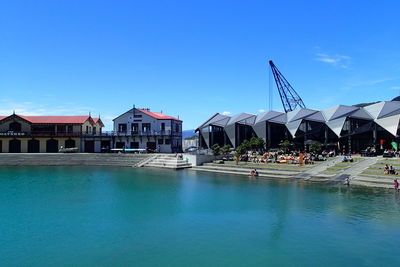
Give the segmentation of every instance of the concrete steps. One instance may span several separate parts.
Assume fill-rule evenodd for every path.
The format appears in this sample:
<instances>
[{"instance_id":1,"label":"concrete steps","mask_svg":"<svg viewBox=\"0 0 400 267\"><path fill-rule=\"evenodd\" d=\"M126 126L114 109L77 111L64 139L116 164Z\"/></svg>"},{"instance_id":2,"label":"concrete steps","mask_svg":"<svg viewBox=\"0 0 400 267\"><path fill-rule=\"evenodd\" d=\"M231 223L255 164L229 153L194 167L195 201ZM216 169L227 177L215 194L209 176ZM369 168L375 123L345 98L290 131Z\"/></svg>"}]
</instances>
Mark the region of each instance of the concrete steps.
<instances>
[{"instance_id":1,"label":"concrete steps","mask_svg":"<svg viewBox=\"0 0 400 267\"><path fill-rule=\"evenodd\" d=\"M159 155L144 164L143 167L157 168L178 169L191 168L193 164L186 162L186 161L182 159L178 159L175 155L170 155L167 154L163 155Z\"/></svg>"},{"instance_id":2,"label":"concrete steps","mask_svg":"<svg viewBox=\"0 0 400 267\"><path fill-rule=\"evenodd\" d=\"M393 186L393 180L398 177L394 175L389 175L386 177L377 176L373 175L361 174L363 175L359 175L353 179L352 180L352 184L359 185L365 185L377 187L392 188Z\"/></svg>"},{"instance_id":3,"label":"concrete steps","mask_svg":"<svg viewBox=\"0 0 400 267\"><path fill-rule=\"evenodd\" d=\"M291 165L274 165L276 166L268 165L262 165L258 166L250 165L251 166L243 165L232 165L213 163L205 163L201 166L214 167L220 167L233 168L244 169L248 170L249 169L257 169L257 171L262 170L275 172L277 171L281 172L286 172L291 173L289 172L295 173L297 174L301 172L305 172L310 169L314 167L314 165L304 165L300 167L299 166L295 164ZM289 167L290 168L285 168L285 167Z\"/></svg>"},{"instance_id":4,"label":"concrete steps","mask_svg":"<svg viewBox=\"0 0 400 267\"><path fill-rule=\"evenodd\" d=\"M192 167L192 170L210 172L219 173L232 174L244 176L248 176L248 173L252 170L254 170L254 168L232 167L220 166L206 165L202 165L204 166L200 166ZM286 179L294 178L299 172L291 171L268 170L262 169L261 168L256 170L259 174L259 177L271 178Z\"/></svg>"}]
</instances>

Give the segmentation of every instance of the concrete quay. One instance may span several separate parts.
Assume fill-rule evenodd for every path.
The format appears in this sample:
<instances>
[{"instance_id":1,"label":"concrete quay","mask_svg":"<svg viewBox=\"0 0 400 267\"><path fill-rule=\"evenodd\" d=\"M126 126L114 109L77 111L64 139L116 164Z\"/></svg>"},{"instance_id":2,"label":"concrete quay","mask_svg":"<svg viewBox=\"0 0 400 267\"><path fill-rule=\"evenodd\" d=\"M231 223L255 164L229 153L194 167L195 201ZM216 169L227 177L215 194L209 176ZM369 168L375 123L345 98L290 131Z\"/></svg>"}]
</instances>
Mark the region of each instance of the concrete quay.
<instances>
[{"instance_id":1,"label":"concrete quay","mask_svg":"<svg viewBox=\"0 0 400 267\"><path fill-rule=\"evenodd\" d=\"M206 163L201 166L192 167L192 170L247 176L251 170L256 168L261 178L301 180L312 183L321 183L334 185L339 184L343 184L343 181L348 177L352 186L391 188L393 187L393 180L396 176L383 174L383 167L387 160L380 157L365 157L354 156L354 162L342 162L343 157L339 157L331 158L326 161L311 165L300 166L296 165L264 164L257 164L251 163L239 165L227 164ZM392 159L392 164L396 166L400 170L400 159Z\"/></svg>"},{"instance_id":2,"label":"concrete quay","mask_svg":"<svg viewBox=\"0 0 400 267\"><path fill-rule=\"evenodd\" d=\"M134 167L142 161L150 157L152 154L119 154L97 153L3 153L5 154L0 153L0 166L103 166L126 167Z\"/></svg>"}]
</instances>

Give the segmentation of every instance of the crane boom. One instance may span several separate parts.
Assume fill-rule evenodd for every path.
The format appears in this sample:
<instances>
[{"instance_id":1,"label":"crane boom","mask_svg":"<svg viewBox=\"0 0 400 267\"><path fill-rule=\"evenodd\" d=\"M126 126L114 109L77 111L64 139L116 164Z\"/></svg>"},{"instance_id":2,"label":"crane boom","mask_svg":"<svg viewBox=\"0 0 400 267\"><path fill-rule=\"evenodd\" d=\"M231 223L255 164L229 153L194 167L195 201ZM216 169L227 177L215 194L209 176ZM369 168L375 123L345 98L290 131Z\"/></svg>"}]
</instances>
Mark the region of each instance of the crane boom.
<instances>
[{"instance_id":1,"label":"crane boom","mask_svg":"<svg viewBox=\"0 0 400 267\"><path fill-rule=\"evenodd\" d=\"M271 60L269 62L274 78L281 100L285 112L294 111L297 107L306 108L304 103L300 96L298 94L290 84L280 72Z\"/></svg>"}]
</instances>

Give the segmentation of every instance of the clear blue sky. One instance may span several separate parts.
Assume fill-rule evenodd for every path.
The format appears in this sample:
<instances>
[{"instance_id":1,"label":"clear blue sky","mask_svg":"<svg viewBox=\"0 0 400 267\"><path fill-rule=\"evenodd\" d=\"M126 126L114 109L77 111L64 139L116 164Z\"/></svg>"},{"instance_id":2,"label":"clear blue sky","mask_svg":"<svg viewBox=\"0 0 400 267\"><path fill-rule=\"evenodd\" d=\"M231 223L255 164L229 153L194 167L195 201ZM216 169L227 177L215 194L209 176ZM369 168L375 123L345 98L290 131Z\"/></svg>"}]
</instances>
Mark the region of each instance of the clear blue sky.
<instances>
[{"instance_id":1,"label":"clear blue sky","mask_svg":"<svg viewBox=\"0 0 400 267\"><path fill-rule=\"evenodd\" d=\"M59 115L100 114L110 130L111 119L131 108L133 104L182 118L185 130L194 128L216 112L236 113L243 112L257 113L261 110L268 110L268 94L269 80L268 59L272 59L302 97L307 107L320 109L339 104L347 104L390 99L398 95L400 90L400 1L172 1L52 1L4 1L0 2L0 114L7 115L14 111L27 115ZM274 87L273 109L282 109Z\"/></svg>"}]
</instances>

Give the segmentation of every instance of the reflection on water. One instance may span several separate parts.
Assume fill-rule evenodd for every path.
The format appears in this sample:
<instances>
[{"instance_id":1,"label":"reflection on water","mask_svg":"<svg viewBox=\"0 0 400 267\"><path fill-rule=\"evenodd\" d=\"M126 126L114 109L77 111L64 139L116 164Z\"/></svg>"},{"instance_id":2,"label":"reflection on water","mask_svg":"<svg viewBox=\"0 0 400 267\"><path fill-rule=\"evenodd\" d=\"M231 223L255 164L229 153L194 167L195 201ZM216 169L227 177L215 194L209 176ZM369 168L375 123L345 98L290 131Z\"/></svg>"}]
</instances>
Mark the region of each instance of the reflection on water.
<instances>
[{"instance_id":1,"label":"reflection on water","mask_svg":"<svg viewBox=\"0 0 400 267\"><path fill-rule=\"evenodd\" d=\"M0 257L6 265L149 265L200 265L254 266L277 265L392 265L398 262L400 231L398 226L400 219L400 195L390 190L346 187L309 184L299 181L279 181L188 171L174 171L120 168L46 167L0 168L0 213Z\"/></svg>"}]
</instances>

